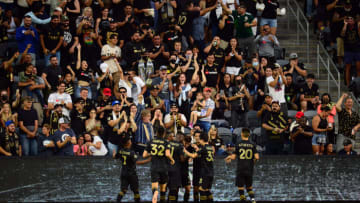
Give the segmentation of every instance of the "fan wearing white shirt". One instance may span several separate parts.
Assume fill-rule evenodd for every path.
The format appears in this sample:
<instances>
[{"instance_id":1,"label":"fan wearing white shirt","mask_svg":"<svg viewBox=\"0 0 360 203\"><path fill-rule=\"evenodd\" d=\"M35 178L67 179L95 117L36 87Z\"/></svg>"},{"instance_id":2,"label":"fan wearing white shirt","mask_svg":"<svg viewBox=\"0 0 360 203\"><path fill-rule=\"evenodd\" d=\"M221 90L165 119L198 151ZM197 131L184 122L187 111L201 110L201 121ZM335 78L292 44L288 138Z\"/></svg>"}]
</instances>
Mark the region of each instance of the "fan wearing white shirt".
<instances>
[{"instance_id":1,"label":"fan wearing white shirt","mask_svg":"<svg viewBox=\"0 0 360 203\"><path fill-rule=\"evenodd\" d=\"M108 65L110 73L114 77L114 81L117 82L120 80L119 70L116 63L117 63L117 61L113 60L121 57L121 50L119 46L115 46L118 42L118 37L116 34L112 34L109 38L108 44L104 45L101 50L101 60Z\"/></svg>"},{"instance_id":2,"label":"fan wearing white shirt","mask_svg":"<svg viewBox=\"0 0 360 203\"><path fill-rule=\"evenodd\" d=\"M63 112L64 115L68 115L70 110L73 108L71 96L69 94L65 93L65 89L66 85L64 81L60 82L57 88L58 90L57 92L53 93L50 94L48 100L48 108L49 110L53 110L55 105L58 104L64 105Z\"/></svg>"},{"instance_id":3,"label":"fan wearing white shirt","mask_svg":"<svg viewBox=\"0 0 360 203\"><path fill-rule=\"evenodd\" d=\"M285 95L285 86L287 83L287 81L285 77L281 67L277 64L275 64L275 66L273 70L272 71L272 76L266 78L266 84L268 85L270 97L271 95L273 99L273 101L278 101L280 105L281 109L282 112L286 115L288 115L287 102L286 104Z\"/></svg>"}]
</instances>

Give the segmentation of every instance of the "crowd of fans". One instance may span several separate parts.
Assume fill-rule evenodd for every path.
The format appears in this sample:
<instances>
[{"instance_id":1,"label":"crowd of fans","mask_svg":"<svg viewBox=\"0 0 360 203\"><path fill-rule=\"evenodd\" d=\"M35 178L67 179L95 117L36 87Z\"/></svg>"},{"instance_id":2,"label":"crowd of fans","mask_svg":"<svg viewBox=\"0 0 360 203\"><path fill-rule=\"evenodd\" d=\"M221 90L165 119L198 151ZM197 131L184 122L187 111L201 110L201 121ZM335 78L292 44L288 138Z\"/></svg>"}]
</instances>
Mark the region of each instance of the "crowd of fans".
<instances>
[{"instance_id":1,"label":"crowd of fans","mask_svg":"<svg viewBox=\"0 0 360 203\"><path fill-rule=\"evenodd\" d=\"M244 127L256 128L249 123L248 113L257 111L257 116L261 118L262 136L266 138L262 144L268 154L294 153L299 154L321 154L325 151L329 154L334 153L331 145L337 143L336 149L340 151L342 143L347 146L340 153L353 154L350 142L354 144L355 134L360 129L360 118L357 112L352 111L352 99L343 94L335 106L329 94L319 95L319 88L315 81L314 75L308 72L296 53L289 54L289 63L282 67L276 63L274 49L281 45L276 37L277 19L276 9L281 5L275 0L264 1L265 7L261 15L257 15L256 2L249 0L232 1L178 0L115 0L111 1L93 0L42 1L20 0L15 3L11 1L0 2L1 31L0 35L1 55L0 80L1 96L0 100L1 118L0 154L8 156L55 155L65 156L110 155L121 147L121 140L130 136L135 151L142 154L147 143L155 137L160 126L165 127L169 133L193 135L196 131L205 131L216 150L217 154L221 155L232 149L234 142L225 143L212 121L217 120L228 120L221 125L233 129ZM339 134L336 140L334 118L337 112L339 117ZM309 122L304 116L308 110L317 111ZM288 110L299 111L294 117L288 116ZM192 129L187 134L185 129Z\"/></svg>"},{"instance_id":2,"label":"crowd of fans","mask_svg":"<svg viewBox=\"0 0 360 203\"><path fill-rule=\"evenodd\" d=\"M306 0L306 14L309 20L313 20L317 34L320 40L323 41L326 47L334 52L334 58L338 65L339 70L344 70L345 79L345 83L348 87L353 79L351 78L360 76L360 2L356 0Z\"/></svg>"}]
</instances>

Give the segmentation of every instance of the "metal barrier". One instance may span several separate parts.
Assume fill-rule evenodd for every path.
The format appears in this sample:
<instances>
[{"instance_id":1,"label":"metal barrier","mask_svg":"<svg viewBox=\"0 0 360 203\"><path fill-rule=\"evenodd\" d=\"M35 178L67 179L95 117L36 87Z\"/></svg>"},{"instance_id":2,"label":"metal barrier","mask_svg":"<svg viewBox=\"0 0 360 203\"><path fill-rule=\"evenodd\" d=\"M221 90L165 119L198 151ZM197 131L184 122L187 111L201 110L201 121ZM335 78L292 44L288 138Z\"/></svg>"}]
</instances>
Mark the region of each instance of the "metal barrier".
<instances>
[{"instance_id":1,"label":"metal barrier","mask_svg":"<svg viewBox=\"0 0 360 203\"><path fill-rule=\"evenodd\" d=\"M330 88L330 82L333 82L337 88L337 98L340 98L341 84L341 78L340 73L337 68L332 59L323 45L319 42L317 46L317 75L319 79L320 73L320 67L321 63L323 66L327 71L328 92L329 93L331 93ZM336 77L337 75L337 79Z\"/></svg>"},{"instance_id":2,"label":"metal barrier","mask_svg":"<svg viewBox=\"0 0 360 203\"><path fill-rule=\"evenodd\" d=\"M299 5L296 0L287 0L287 7L288 13L291 12L292 14L296 19L297 23L296 27L297 43L300 44L300 28L306 36L306 41L307 59L307 63L310 63L310 56L309 54L310 50L309 46L310 40L310 34L309 23L303 12L301 7ZM289 31L290 29L290 15L288 15L288 24L287 26Z\"/></svg>"}]
</instances>

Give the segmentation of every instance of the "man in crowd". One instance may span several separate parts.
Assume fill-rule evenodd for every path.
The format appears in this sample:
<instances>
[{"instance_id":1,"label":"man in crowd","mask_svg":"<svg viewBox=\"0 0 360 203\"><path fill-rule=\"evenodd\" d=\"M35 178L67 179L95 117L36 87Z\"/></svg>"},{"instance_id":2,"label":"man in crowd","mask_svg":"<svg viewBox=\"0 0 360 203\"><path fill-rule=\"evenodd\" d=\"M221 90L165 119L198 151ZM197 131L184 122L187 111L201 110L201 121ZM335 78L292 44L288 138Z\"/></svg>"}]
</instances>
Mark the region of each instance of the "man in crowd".
<instances>
[{"instance_id":1,"label":"man in crowd","mask_svg":"<svg viewBox=\"0 0 360 203\"><path fill-rule=\"evenodd\" d=\"M54 55L48 56L50 64L46 67L42 74L42 78L44 81L49 92L51 92L56 91L56 87L57 87L59 83L62 78L62 70L60 66L58 64L58 58Z\"/></svg>"},{"instance_id":2,"label":"man in crowd","mask_svg":"<svg viewBox=\"0 0 360 203\"><path fill-rule=\"evenodd\" d=\"M32 59L31 63L35 66L36 58L35 54L37 45L39 40L39 36L37 31L32 25L32 20L30 16L25 16L23 20L24 24L24 25L16 29L16 40L18 44L19 50L21 54L27 49L27 55L28 54L30 54ZM29 44L30 46L29 50L27 48L28 46Z\"/></svg>"},{"instance_id":3,"label":"man in crowd","mask_svg":"<svg viewBox=\"0 0 360 203\"><path fill-rule=\"evenodd\" d=\"M64 114L68 116L70 115L69 113L72 108L73 108L71 96L63 91L65 91L65 84L64 82L60 82L57 87L57 92L51 93L48 99L48 108L49 110L53 110L54 109L56 104L59 104L63 106L64 107L63 110Z\"/></svg>"},{"instance_id":4,"label":"man in crowd","mask_svg":"<svg viewBox=\"0 0 360 203\"><path fill-rule=\"evenodd\" d=\"M291 53L289 56L289 64L287 64L283 67L283 71L285 75L287 74L291 74L294 82L297 85L303 85L301 84L305 83L305 78L307 75L307 71L304 64L299 62L298 56L297 53Z\"/></svg>"},{"instance_id":5,"label":"man in crowd","mask_svg":"<svg viewBox=\"0 0 360 203\"><path fill-rule=\"evenodd\" d=\"M59 156L74 156L73 145L77 144L76 140L76 136L74 132L69 126L70 122L68 118L67 117L63 117L59 119L59 128L54 134L54 142L56 143L57 149L56 155Z\"/></svg>"},{"instance_id":6,"label":"man in crowd","mask_svg":"<svg viewBox=\"0 0 360 203\"><path fill-rule=\"evenodd\" d=\"M188 126L187 125L187 121L186 118L184 114L178 112L179 110L178 106L176 102L175 102L171 104L170 109L170 113L165 116L164 120L165 128L166 128L176 135L179 131L180 132L184 133L184 127Z\"/></svg>"},{"instance_id":7,"label":"man in crowd","mask_svg":"<svg viewBox=\"0 0 360 203\"><path fill-rule=\"evenodd\" d=\"M306 84L302 85L300 88L300 101L303 102L303 101L307 102L307 109L311 110L315 110L319 104L320 100L319 99L319 87L315 82L314 84L315 78L314 74L308 74L306 77Z\"/></svg>"},{"instance_id":8,"label":"man in crowd","mask_svg":"<svg viewBox=\"0 0 360 203\"><path fill-rule=\"evenodd\" d=\"M5 123L6 129L6 131L0 134L0 157L1 155L10 156L17 156L21 157L22 155L22 147L20 144L19 136L16 134L15 129L16 129L15 124L12 120L10 120Z\"/></svg>"},{"instance_id":9,"label":"man in crowd","mask_svg":"<svg viewBox=\"0 0 360 203\"><path fill-rule=\"evenodd\" d=\"M37 139L36 139L38 127L38 117L37 113L32 107L32 98L30 97L26 97L23 102L24 106L23 107L19 112L18 119L20 130L20 140L22 148L23 154L25 156L30 156L28 155L36 156L38 151Z\"/></svg>"}]
</instances>

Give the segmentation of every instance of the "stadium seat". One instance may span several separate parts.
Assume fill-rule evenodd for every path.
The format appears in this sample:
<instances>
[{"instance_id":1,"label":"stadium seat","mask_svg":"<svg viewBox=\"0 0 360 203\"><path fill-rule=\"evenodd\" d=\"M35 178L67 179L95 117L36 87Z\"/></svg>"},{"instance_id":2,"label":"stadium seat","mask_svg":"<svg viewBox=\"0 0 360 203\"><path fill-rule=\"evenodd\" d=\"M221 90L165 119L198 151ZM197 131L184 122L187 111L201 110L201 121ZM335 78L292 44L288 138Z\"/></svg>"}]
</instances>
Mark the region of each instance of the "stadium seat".
<instances>
[{"instance_id":1,"label":"stadium seat","mask_svg":"<svg viewBox=\"0 0 360 203\"><path fill-rule=\"evenodd\" d=\"M257 116L257 111L252 110L248 112L249 128L252 129L256 128L261 126L261 118L260 120Z\"/></svg>"},{"instance_id":2,"label":"stadium seat","mask_svg":"<svg viewBox=\"0 0 360 203\"><path fill-rule=\"evenodd\" d=\"M184 133L185 135L190 134L190 129L187 127L184 128Z\"/></svg>"},{"instance_id":3,"label":"stadium seat","mask_svg":"<svg viewBox=\"0 0 360 203\"><path fill-rule=\"evenodd\" d=\"M305 117L309 118L307 119L312 119L316 114L317 116L317 112L314 110L308 110L310 111L305 111L304 116L305 114Z\"/></svg>"},{"instance_id":4,"label":"stadium seat","mask_svg":"<svg viewBox=\"0 0 360 203\"><path fill-rule=\"evenodd\" d=\"M289 61L287 60L283 60L279 59L281 60L276 60L276 64L277 63L282 67L289 63Z\"/></svg>"},{"instance_id":5,"label":"stadium seat","mask_svg":"<svg viewBox=\"0 0 360 203\"><path fill-rule=\"evenodd\" d=\"M266 134L264 133L262 133L262 129L263 128L259 127L252 130L252 136L253 136L251 140L255 142L257 145L264 146L266 142Z\"/></svg>"},{"instance_id":6,"label":"stadium seat","mask_svg":"<svg viewBox=\"0 0 360 203\"><path fill-rule=\"evenodd\" d=\"M228 135L232 136L230 135L232 135L232 131L228 128L224 127L220 127L219 126L218 131L219 136Z\"/></svg>"},{"instance_id":7,"label":"stadium seat","mask_svg":"<svg viewBox=\"0 0 360 203\"><path fill-rule=\"evenodd\" d=\"M225 120L221 119L219 120L213 120L212 119L211 124L216 126L217 127L228 127L229 126L229 122Z\"/></svg>"},{"instance_id":8,"label":"stadium seat","mask_svg":"<svg viewBox=\"0 0 360 203\"><path fill-rule=\"evenodd\" d=\"M221 135L220 137L223 141L224 145L230 144L234 142L232 142L233 138L232 135L224 134L225 135Z\"/></svg>"},{"instance_id":9,"label":"stadium seat","mask_svg":"<svg viewBox=\"0 0 360 203\"><path fill-rule=\"evenodd\" d=\"M289 110L288 113L288 118L293 119L294 119L296 114L298 111L294 110Z\"/></svg>"},{"instance_id":10,"label":"stadium seat","mask_svg":"<svg viewBox=\"0 0 360 203\"><path fill-rule=\"evenodd\" d=\"M233 131L233 134L237 136L240 136L241 134L242 129L240 126L239 128L235 128Z\"/></svg>"}]
</instances>

